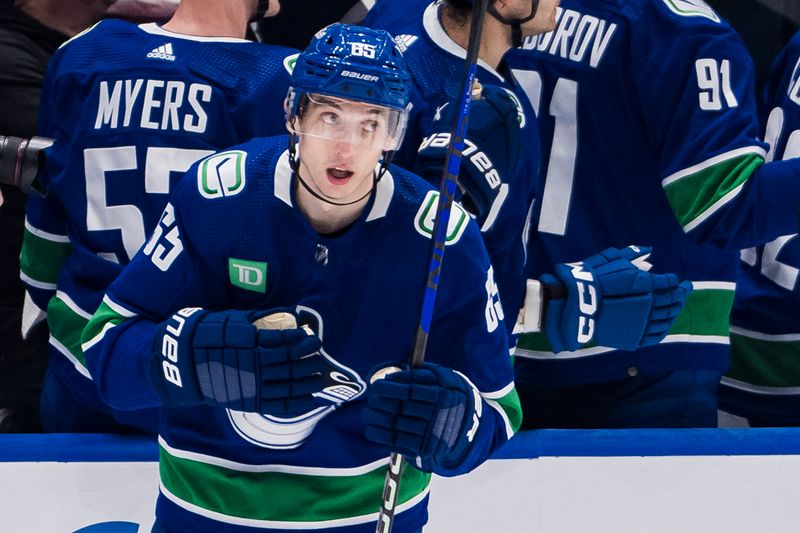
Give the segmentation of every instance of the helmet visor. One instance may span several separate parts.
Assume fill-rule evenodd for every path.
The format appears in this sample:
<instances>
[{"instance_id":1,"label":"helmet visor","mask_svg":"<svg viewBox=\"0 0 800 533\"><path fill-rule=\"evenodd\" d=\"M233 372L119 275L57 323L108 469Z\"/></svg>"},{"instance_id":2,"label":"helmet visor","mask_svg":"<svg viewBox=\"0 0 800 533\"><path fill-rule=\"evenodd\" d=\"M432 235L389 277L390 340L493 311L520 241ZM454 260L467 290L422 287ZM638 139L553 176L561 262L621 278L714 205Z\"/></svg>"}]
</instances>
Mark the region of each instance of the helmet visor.
<instances>
[{"instance_id":1,"label":"helmet visor","mask_svg":"<svg viewBox=\"0 0 800 533\"><path fill-rule=\"evenodd\" d=\"M300 107L299 116L290 121L290 126L293 133L320 138L337 142L342 142L364 147L377 148L383 151L391 151L399 148L406 127L407 111L373 104L319 94L307 93Z\"/></svg>"}]
</instances>

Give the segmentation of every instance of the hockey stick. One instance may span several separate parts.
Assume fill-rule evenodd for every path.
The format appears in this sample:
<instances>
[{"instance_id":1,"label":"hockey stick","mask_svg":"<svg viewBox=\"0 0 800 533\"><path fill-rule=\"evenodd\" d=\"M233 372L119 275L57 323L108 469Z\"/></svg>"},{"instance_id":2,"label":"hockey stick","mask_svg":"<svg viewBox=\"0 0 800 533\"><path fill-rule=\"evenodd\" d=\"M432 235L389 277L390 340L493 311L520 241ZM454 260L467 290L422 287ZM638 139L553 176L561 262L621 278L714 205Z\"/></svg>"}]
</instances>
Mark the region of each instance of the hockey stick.
<instances>
[{"instance_id":1,"label":"hockey stick","mask_svg":"<svg viewBox=\"0 0 800 533\"><path fill-rule=\"evenodd\" d=\"M452 130L441 181L439 200L436 208L433 231L433 245L415 342L410 362L411 368L420 366L423 362L435 305L445 246L454 195L458 186L458 177L466 133L484 17L487 7L488 0L476 0L473 4L464 78L459 100L456 121ZM382 493L382 501L375 533L390 533L394 522L401 475L403 467L403 456L394 451L390 457Z\"/></svg>"}]
</instances>

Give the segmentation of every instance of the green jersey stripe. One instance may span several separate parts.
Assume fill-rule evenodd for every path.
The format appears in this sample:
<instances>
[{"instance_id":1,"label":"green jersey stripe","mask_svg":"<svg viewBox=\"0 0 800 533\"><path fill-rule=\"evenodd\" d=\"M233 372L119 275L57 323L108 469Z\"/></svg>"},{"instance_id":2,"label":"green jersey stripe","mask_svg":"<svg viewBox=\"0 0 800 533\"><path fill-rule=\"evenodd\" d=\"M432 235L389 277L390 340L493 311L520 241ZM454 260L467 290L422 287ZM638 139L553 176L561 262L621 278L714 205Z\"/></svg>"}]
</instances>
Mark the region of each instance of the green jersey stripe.
<instances>
[{"instance_id":1,"label":"green jersey stripe","mask_svg":"<svg viewBox=\"0 0 800 533\"><path fill-rule=\"evenodd\" d=\"M731 330L731 356L730 367L726 377L737 382L761 388L761 392L775 394L780 393L781 389L790 389L789 395L800 393L800 341L779 341L758 339L736 333Z\"/></svg>"},{"instance_id":2,"label":"green jersey stripe","mask_svg":"<svg viewBox=\"0 0 800 533\"><path fill-rule=\"evenodd\" d=\"M26 227L23 237L23 244L20 259L20 268L21 274L26 282L33 281L46 284L56 284L63 260L71 253L71 243L55 241L37 236ZM33 286L38 286L32 283Z\"/></svg>"},{"instance_id":3,"label":"green jersey stripe","mask_svg":"<svg viewBox=\"0 0 800 533\"><path fill-rule=\"evenodd\" d=\"M26 284L39 289L54 291L57 287L57 284L55 282L51 283L43 282L31 278L21 271L20 274L20 279Z\"/></svg>"},{"instance_id":4,"label":"green jersey stripe","mask_svg":"<svg viewBox=\"0 0 800 533\"><path fill-rule=\"evenodd\" d=\"M773 396L796 396L800 395L800 387L773 387L756 385L742 381L736 380L727 376L723 376L720 381L722 385L745 392Z\"/></svg>"},{"instance_id":5,"label":"green jersey stripe","mask_svg":"<svg viewBox=\"0 0 800 533\"><path fill-rule=\"evenodd\" d=\"M693 291L689 296L685 306L662 343L679 342L728 344L729 315L734 295L734 284L721 282L695 282ZM555 357L544 332L521 334L516 354L523 357L544 358ZM612 348L592 345L573 352L563 352L558 354L558 358L582 357L612 351Z\"/></svg>"},{"instance_id":6,"label":"green jersey stripe","mask_svg":"<svg viewBox=\"0 0 800 533\"><path fill-rule=\"evenodd\" d=\"M752 174L764 161L763 154L749 150L731 158L722 159L715 164L698 170L692 174L669 177L662 182L668 200L680 224L687 232L692 230L737 196L743 186Z\"/></svg>"},{"instance_id":7,"label":"green jersey stripe","mask_svg":"<svg viewBox=\"0 0 800 533\"><path fill-rule=\"evenodd\" d=\"M89 320L84 317L90 315L76 306L77 310L73 309L74 302L68 297L63 299L64 293L59 292L49 302L47 311L52 345L55 339L60 346L70 354L74 364L85 369L86 365L81 343L81 335Z\"/></svg>"},{"instance_id":8,"label":"green jersey stripe","mask_svg":"<svg viewBox=\"0 0 800 533\"><path fill-rule=\"evenodd\" d=\"M501 398L493 399L489 399L486 395L482 395L489 406L496 409L505 423L506 434L508 439L512 438L519 428L522 421L522 409L518 394L514 387L511 391Z\"/></svg>"},{"instance_id":9,"label":"green jersey stripe","mask_svg":"<svg viewBox=\"0 0 800 533\"><path fill-rule=\"evenodd\" d=\"M291 523L298 527L340 520L363 522L374 520L380 505L387 461L379 461L367 472L348 475L334 468L338 475L307 475L290 471L238 469L194 460L172 454L166 447L160 446L160 474L162 486L177 500L217 515L216 519L231 523L246 521ZM407 464L403 472L398 495L399 505L418 499L427 491L431 476Z\"/></svg>"},{"instance_id":10,"label":"green jersey stripe","mask_svg":"<svg viewBox=\"0 0 800 533\"><path fill-rule=\"evenodd\" d=\"M105 295L103 301L93 316L88 322L83 329L83 333L79 341L83 343L82 350L86 350L101 340L108 330L134 315L114 303Z\"/></svg>"}]
</instances>

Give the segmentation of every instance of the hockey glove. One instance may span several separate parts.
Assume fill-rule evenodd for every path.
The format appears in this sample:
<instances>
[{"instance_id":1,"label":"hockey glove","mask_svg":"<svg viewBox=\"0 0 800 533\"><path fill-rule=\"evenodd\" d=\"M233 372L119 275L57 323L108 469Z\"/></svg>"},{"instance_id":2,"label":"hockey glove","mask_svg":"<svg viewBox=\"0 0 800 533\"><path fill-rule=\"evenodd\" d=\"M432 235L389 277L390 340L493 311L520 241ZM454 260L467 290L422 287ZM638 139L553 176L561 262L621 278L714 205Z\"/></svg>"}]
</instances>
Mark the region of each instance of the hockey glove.
<instances>
[{"instance_id":1,"label":"hockey glove","mask_svg":"<svg viewBox=\"0 0 800 533\"><path fill-rule=\"evenodd\" d=\"M547 275L541 277L543 283L562 286L566 291L566 298L552 298L546 305L545 330L553 352L573 351L590 342L607 347L630 350L658 343L669 331L692 289L691 282L686 281L679 283L675 274L653 274L646 271L651 266L645 261L651 252L651 248L631 246L622 250L610 248L581 262L555 265L555 276Z\"/></svg>"},{"instance_id":2,"label":"hockey glove","mask_svg":"<svg viewBox=\"0 0 800 533\"><path fill-rule=\"evenodd\" d=\"M154 337L150 374L156 392L167 407L181 407L204 404L283 417L289 417L315 408L313 393L323 390L324 384L321 373L327 367L324 358L319 352L321 343L318 337L295 327L283 330L258 329L253 322L273 313L234 311L211 312L198 308L185 308L160 324Z\"/></svg>"},{"instance_id":3,"label":"hockey glove","mask_svg":"<svg viewBox=\"0 0 800 533\"><path fill-rule=\"evenodd\" d=\"M478 392L462 375L451 369L431 363L425 363L420 367L388 374L380 380L374 378L367 390L367 404L362 413L362 418L366 425L366 437L370 440L410 457L418 457L420 469L430 472L440 465L446 468L457 468L467 455L472 441L478 429L482 408L482 401Z\"/></svg>"},{"instance_id":4,"label":"hockey glove","mask_svg":"<svg viewBox=\"0 0 800 533\"><path fill-rule=\"evenodd\" d=\"M507 178L516 170L521 140L519 112L510 95L502 88L495 86L484 86L482 96L471 103L468 127L459 175L459 183L464 196L458 199L466 209L476 217L482 231L490 230L508 194ZM454 99L441 104L431 122L423 125L423 131L430 132L419 147L413 170L431 183L438 184L441 178L450 139L450 134L458 106Z\"/></svg>"}]
</instances>

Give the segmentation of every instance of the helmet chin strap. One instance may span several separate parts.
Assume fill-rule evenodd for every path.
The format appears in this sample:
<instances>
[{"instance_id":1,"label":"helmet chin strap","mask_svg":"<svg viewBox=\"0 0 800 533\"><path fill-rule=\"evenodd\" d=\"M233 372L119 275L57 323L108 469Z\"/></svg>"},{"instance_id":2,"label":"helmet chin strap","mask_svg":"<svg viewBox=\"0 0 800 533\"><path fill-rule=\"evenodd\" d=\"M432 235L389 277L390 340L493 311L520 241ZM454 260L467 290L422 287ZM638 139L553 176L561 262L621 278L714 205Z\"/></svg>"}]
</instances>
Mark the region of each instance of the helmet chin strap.
<instances>
[{"instance_id":1,"label":"helmet chin strap","mask_svg":"<svg viewBox=\"0 0 800 533\"><path fill-rule=\"evenodd\" d=\"M488 12L496 19L500 22L511 27L512 34L511 37L513 47L518 48L522 46L522 34L521 25L533 19L535 16L538 9L539 0L531 0L531 10L529 15L523 18L508 19L500 15L493 3L489 5Z\"/></svg>"},{"instance_id":2,"label":"helmet chin strap","mask_svg":"<svg viewBox=\"0 0 800 533\"><path fill-rule=\"evenodd\" d=\"M322 196L311 188L307 182L302 177L299 171L300 163L297 151L297 139L298 135L295 133L290 134L289 153L289 159L292 170L298 181L308 193L312 195L313 197L330 205L339 206L348 206L360 202L372 194L376 185L383 173L383 165L379 176L373 173L373 183L369 190L358 199L348 202L335 202Z\"/></svg>"}]
</instances>

